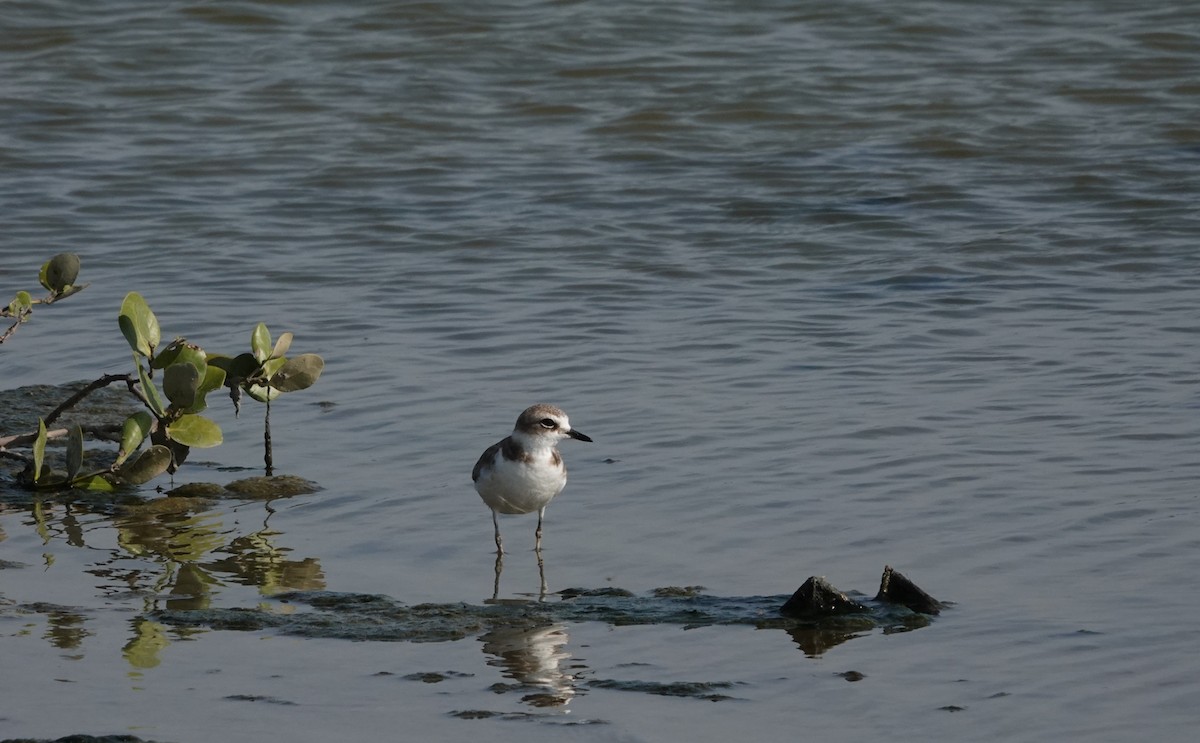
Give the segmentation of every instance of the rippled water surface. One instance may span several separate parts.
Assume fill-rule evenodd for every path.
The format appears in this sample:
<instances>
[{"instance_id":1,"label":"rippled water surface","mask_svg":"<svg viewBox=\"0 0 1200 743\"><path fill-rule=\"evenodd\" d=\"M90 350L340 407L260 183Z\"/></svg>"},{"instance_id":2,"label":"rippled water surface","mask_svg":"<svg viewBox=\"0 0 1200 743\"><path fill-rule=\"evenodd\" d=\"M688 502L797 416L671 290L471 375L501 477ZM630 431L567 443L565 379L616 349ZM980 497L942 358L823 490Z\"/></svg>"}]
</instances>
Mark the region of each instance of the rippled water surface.
<instances>
[{"instance_id":1,"label":"rippled water surface","mask_svg":"<svg viewBox=\"0 0 1200 743\"><path fill-rule=\"evenodd\" d=\"M120 733L162 741L375 739L644 740L795 739L798 729L823 740L1192 740L1197 718L1198 399L1200 275L1200 12L1187 4L892 2L176 2L15 2L0 5L0 293L36 289L40 263L61 250L80 254L87 290L36 314L0 347L0 386L56 385L132 369L115 317L126 291L142 292L170 338L181 334L213 351L242 352L256 322L296 333L292 352L323 355L325 376L271 408L277 467L321 485L321 492L268 502L243 497L175 503L148 487L116 498L36 497L0 484L0 738ZM869 594L888 563L954 607L917 632L873 631L814 650L781 631L739 627L622 626L578 621L430 643L355 641L163 624L155 611L191 608L305 610L271 598L284 588L386 595L399 602L480 603L493 595L491 518L470 486L470 467L532 401L557 402L595 443L564 442L572 483L547 512L545 570L549 589L704 585L712 596L785 596L813 573ZM261 408L214 407L226 444L194 457L175 480L225 483L261 472ZM509 547L500 598L538 593L531 518L502 521Z\"/></svg>"}]
</instances>

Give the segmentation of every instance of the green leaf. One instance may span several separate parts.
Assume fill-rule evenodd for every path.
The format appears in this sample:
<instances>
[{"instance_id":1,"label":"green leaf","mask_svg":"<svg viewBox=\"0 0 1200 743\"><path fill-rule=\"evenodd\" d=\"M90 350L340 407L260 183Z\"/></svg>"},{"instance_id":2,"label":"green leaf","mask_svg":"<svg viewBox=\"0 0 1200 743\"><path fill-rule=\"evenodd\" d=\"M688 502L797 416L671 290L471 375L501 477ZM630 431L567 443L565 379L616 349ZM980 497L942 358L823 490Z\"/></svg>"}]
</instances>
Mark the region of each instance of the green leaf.
<instances>
[{"instance_id":1,"label":"green leaf","mask_svg":"<svg viewBox=\"0 0 1200 743\"><path fill-rule=\"evenodd\" d=\"M189 343L183 338L177 338L157 355L151 363L151 367L157 369L164 369L176 364L188 363L196 367L202 378L207 370L207 354L200 346Z\"/></svg>"},{"instance_id":2,"label":"green leaf","mask_svg":"<svg viewBox=\"0 0 1200 743\"><path fill-rule=\"evenodd\" d=\"M147 411L138 411L125 420L122 430L122 438L116 461L117 466L123 463L141 444L150 434L154 420Z\"/></svg>"},{"instance_id":3,"label":"green leaf","mask_svg":"<svg viewBox=\"0 0 1200 743\"><path fill-rule=\"evenodd\" d=\"M223 386L226 376L226 372L215 364L207 368L205 375L197 390L195 402L183 412L190 413L201 413L207 408L206 398L207 394Z\"/></svg>"},{"instance_id":4,"label":"green leaf","mask_svg":"<svg viewBox=\"0 0 1200 743\"><path fill-rule=\"evenodd\" d=\"M256 384L245 387L246 393L253 399L259 402L265 403L277 398L283 393L279 390L274 388Z\"/></svg>"},{"instance_id":5,"label":"green leaf","mask_svg":"<svg viewBox=\"0 0 1200 743\"><path fill-rule=\"evenodd\" d=\"M73 487L98 492L111 492L115 491L115 485L107 478L101 474L93 474L79 477L71 483Z\"/></svg>"},{"instance_id":6,"label":"green leaf","mask_svg":"<svg viewBox=\"0 0 1200 743\"><path fill-rule=\"evenodd\" d=\"M72 285L65 288L55 296L55 301L63 299L81 291L91 285L88 283L83 283L85 284Z\"/></svg>"},{"instance_id":7,"label":"green leaf","mask_svg":"<svg viewBox=\"0 0 1200 743\"><path fill-rule=\"evenodd\" d=\"M163 389L172 406L178 409L185 409L191 407L195 402L198 388L201 381L200 372L192 363L175 363L165 369L163 377Z\"/></svg>"},{"instance_id":8,"label":"green leaf","mask_svg":"<svg viewBox=\"0 0 1200 743\"><path fill-rule=\"evenodd\" d=\"M234 358L218 355L209 355L208 360L210 367L215 366L226 371L226 383L232 386L240 384L240 381L251 376L258 370L260 363L251 353L243 353Z\"/></svg>"},{"instance_id":9,"label":"green leaf","mask_svg":"<svg viewBox=\"0 0 1200 743\"><path fill-rule=\"evenodd\" d=\"M171 452L166 446L154 445L140 454L133 462L121 468L118 474L125 481L135 485L140 485L150 481L167 470L172 460Z\"/></svg>"},{"instance_id":10,"label":"green leaf","mask_svg":"<svg viewBox=\"0 0 1200 743\"><path fill-rule=\"evenodd\" d=\"M140 294L131 291L126 296L122 304L118 319L121 331L135 352L149 358L153 357L154 351L161 339L158 321Z\"/></svg>"},{"instance_id":11,"label":"green leaf","mask_svg":"<svg viewBox=\"0 0 1200 743\"><path fill-rule=\"evenodd\" d=\"M165 413L165 407L156 387L149 378L145 370L135 357L135 363L137 363L138 374L145 395L152 411L158 417L163 417Z\"/></svg>"},{"instance_id":12,"label":"green leaf","mask_svg":"<svg viewBox=\"0 0 1200 743\"><path fill-rule=\"evenodd\" d=\"M76 424L69 429L69 434L66 455L66 476L68 480L73 480L78 473L82 465L84 451L83 450L83 434L80 426Z\"/></svg>"},{"instance_id":13,"label":"green leaf","mask_svg":"<svg viewBox=\"0 0 1200 743\"><path fill-rule=\"evenodd\" d=\"M187 344L186 339L181 337L177 337L161 351L156 355L150 365L152 369L161 369L165 368L176 361L180 354Z\"/></svg>"},{"instance_id":14,"label":"green leaf","mask_svg":"<svg viewBox=\"0 0 1200 743\"><path fill-rule=\"evenodd\" d=\"M188 363L195 367L199 373L200 378L203 379L207 370L206 352L198 345L187 343L181 351L177 360L175 363Z\"/></svg>"},{"instance_id":15,"label":"green leaf","mask_svg":"<svg viewBox=\"0 0 1200 743\"><path fill-rule=\"evenodd\" d=\"M57 294L70 287L76 281L80 268L80 261L77 255L70 253L60 253L43 265L39 273L39 281L43 287Z\"/></svg>"},{"instance_id":16,"label":"green leaf","mask_svg":"<svg viewBox=\"0 0 1200 743\"><path fill-rule=\"evenodd\" d=\"M26 291L22 290L17 292L14 299L9 305L9 311L10 315L15 316L19 315L23 311L28 311L32 309L33 301L32 296Z\"/></svg>"},{"instance_id":17,"label":"green leaf","mask_svg":"<svg viewBox=\"0 0 1200 743\"><path fill-rule=\"evenodd\" d=\"M282 392L296 391L309 387L316 382L323 370L324 363L322 358L315 354L304 354L287 361L270 379L268 385Z\"/></svg>"},{"instance_id":18,"label":"green leaf","mask_svg":"<svg viewBox=\"0 0 1200 743\"><path fill-rule=\"evenodd\" d=\"M45 424L43 419L39 418L39 426L38 433L33 446L34 465L33 470L33 480L35 484L41 479L43 472L43 468L47 435Z\"/></svg>"},{"instance_id":19,"label":"green leaf","mask_svg":"<svg viewBox=\"0 0 1200 743\"><path fill-rule=\"evenodd\" d=\"M172 440L189 447L200 448L206 448L218 446L223 442L222 433L218 425L213 421L198 415L183 415L183 416L167 427L167 433Z\"/></svg>"},{"instance_id":20,"label":"green leaf","mask_svg":"<svg viewBox=\"0 0 1200 743\"><path fill-rule=\"evenodd\" d=\"M260 375L264 380L268 380L276 374L288 361L283 358L271 358L264 362L261 367Z\"/></svg>"},{"instance_id":21,"label":"green leaf","mask_svg":"<svg viewBox=\"0 0 1200 743\"><path fill-rule=\"evenodd\" d=\"M199 394L206 394L223 386L226 378L226 373L224 369L216 366L211 366L206 368L203 378L198 389Z\"/></svg>"},{"instance_id":22,"label":"green leaf","mask_svg":"<svg viewBox=\"0 0 1200 743\"><path fill-rule=\"evenodd\" d=\"M255 328L252 333L251 340L251 346L253 354L256 360L261 363L269 358L272 348L272 342L270 334L265 323L260 322Z\"/></svg>"},{"instance_id":23,"label":"green leaf","mask_svg":"<svg viewBox=\"0 0 1200 743\"><path fill-rule=\"evenodd\" d=\"M293 339L293 333L289 332L284 332L276 342L271 353L271 358L282 358L290 347Z\"/></svg>"}]
</instances>

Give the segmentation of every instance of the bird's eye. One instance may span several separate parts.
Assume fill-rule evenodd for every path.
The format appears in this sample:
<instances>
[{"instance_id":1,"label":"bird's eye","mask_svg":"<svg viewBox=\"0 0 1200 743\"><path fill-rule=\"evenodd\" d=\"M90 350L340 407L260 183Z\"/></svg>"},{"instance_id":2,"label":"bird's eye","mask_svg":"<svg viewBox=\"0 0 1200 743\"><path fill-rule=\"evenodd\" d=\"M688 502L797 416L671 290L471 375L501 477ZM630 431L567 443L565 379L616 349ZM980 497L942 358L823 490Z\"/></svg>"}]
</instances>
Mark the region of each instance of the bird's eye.
<instances>
[{"instance_id":1,"label":"bird's eye","mask_svg":"<svg viewBox=\"0 0 1200 743\"><path fill-rule=\"evenodd\" d=\"M548 418L540 420L539 424L544 428L549 429L553 429L557 427L555 421Z\"/></svg>"}]
</instances>

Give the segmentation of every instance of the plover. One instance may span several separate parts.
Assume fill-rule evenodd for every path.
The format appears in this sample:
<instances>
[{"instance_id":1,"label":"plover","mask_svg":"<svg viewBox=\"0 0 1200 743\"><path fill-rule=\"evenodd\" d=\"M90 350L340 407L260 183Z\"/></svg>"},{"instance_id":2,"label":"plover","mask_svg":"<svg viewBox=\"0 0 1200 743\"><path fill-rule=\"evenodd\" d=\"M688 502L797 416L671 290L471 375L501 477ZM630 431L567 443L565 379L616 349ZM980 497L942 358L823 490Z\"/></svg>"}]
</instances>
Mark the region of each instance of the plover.
<instances>
[{"instance_id":1,"label":"plover","mask_svg":"<svg viewBox=\"0 0 1200 743\"><path fill-rule=\"evenodd\" d=\"M472 474L475 488L492 512L498 554L503 552L497 514L524 514L538 511L538 523L535 535L535 550L540 553L543 521L546 505L565 488L567 472L556 444L567 437L591 443L591 438L573 429L565 412L550 404L536 404L526 409L519 417L512 434L487 449L475 464Z\"/></svg>"}]
</instances>

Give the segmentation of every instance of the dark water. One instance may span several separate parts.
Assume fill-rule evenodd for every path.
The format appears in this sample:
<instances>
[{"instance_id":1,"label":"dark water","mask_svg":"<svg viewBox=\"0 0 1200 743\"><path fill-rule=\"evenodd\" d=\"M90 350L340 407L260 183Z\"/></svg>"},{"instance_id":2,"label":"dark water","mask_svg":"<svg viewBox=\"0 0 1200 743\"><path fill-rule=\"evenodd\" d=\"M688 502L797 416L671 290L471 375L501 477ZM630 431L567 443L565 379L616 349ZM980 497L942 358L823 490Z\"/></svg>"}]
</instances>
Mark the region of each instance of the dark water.
<instances>
[{"instance_id":1,"label":"dark water","mask_svg":"<svg viewBox=\"0 0 1200 743\"><path fill-rule=\"evenodd\" d=\"M1197 528L1200 215L1200 8L1113 2L584 3L8 2L0 5L0 289L34 289L40 262L63 249L81 254L88 290L36 315L0 348L0 385L60 384L131 366L114 317L127 290L145 294L169 337L185 335L212 351L242 351L258 320L328 362L320 383L273 408L278 466L325 489L271 504L231 498L166 507L149 487L131 502L36 500L5 488L0 508L0 737L122 732L159 740L394 737L397 729L443 739L727 740L735 736L858 740L885 735L960 740L1190 740L1195 733ZM271 606L282 588L385 594L401 602L480 602L492 594L491 520L469 485L470 466L530 402L560 403L595 443L563 445L573 482L547 512L545 560L549 587L704 585L714 596L786 595L811 573L868 592L889 562L956 607L920 632L871 633L814 655L781 634L742 627L621 627L576 621L520 635L418 645L171 628L153 620L155 609ZM231 481L261 467L259 410L238 419L219 408L227 443L184 468L176 481ZM508 518L503 596L538 592L531 521ZM708 684L734 702L655 693L674 683Z\"/></svg>"}]
</instances>

